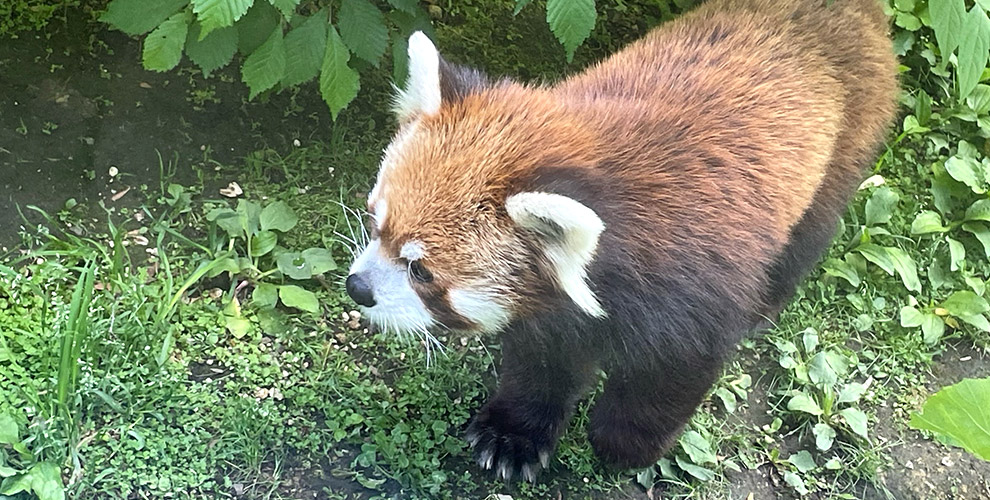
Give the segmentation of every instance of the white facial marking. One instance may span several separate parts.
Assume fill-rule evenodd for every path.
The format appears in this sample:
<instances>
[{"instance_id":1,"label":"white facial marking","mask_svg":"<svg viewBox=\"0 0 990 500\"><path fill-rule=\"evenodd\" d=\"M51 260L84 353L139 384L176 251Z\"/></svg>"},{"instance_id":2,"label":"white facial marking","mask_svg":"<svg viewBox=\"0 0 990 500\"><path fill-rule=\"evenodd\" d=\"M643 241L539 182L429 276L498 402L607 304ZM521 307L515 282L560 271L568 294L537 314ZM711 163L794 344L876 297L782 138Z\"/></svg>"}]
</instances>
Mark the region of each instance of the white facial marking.
<instances>
[{"instance_id":1,"label":"white facial marking","mask_svg":"<svg viewBox=\"0 0 990 500\"><path fill-rule=\"evenodd\" d=\"M382 255L380 240L373 240L355 260L350 269L349 274L361 273L372 288L375 305L371 308L360 306L362 313L374 323L387 330L391 329L401 333L422 332L434 325L433 319L423 302L410 285L405 267Z\"/></svg>"},{"instance_id":2,"label":"white facial marking","mask_svg":"<svg viewBox=\"0 0 990 500\"><path fill-rule=\"evenodd\" d=\"M387 216L388 210L387 200L381 199L375 202L375 210L372 216L375 221L377 227L380 231L384 227Z\"/></svg>"},{"instance_id":3,"label":"white facial marking","mask_svg":"<svg viewBox=\"0 0 990 500\"><path fill-rule=\"evenodd\" d=\"M422 259L425 255L425 251L422 243L416 240L410 240L403 244L400 250L400 256L410 262Z\"/></svg>"},{"instance_id":4,"label":"white facial marking","mask_svg":"<svg viewBox=\"0 0 990 500\"><path fill-rule=\"evenodd\" d=\"M449 290L448 295L451 307L459 314L478 325L483 333L494 333L499 331L507 325L511 319L508 309L498 302L496 293L463 288Z\"/></svg>"},{"instance_id":5,"label":"white facial marking","mask_svg":"<svg viewBox=\"0 0 990 500\"><path fill-rule=\"evenodd\" d=\"M555 225L563 232L561 241L547 243L544 247L545 254L554 267L560 287L583 311L594 317L605 317L606 313L587 283L586 267L594 257L600 235L605 225L594 211L577 201L565 196L540 192L526 192L510 196L506 201L506 210L515 223L522 227L543 232L556 230L547 223Z\"/></svg>"},{"instance_id":6,"label":"white facial marking","mask_svg":"<svg viewBox=\"0 0 990 500\"><path fill-rule=\"evenodd\" d=\"M436 113L439 109L441 104L441 98L439 68L439 55L434 45L423 32L417 31L411 35L408 41L409 70L405 88L397 92L394 108L401 121L405 121L417 113L423 113L429 115Z\"/></svg>"},{"instance_id":7,"label":"white facial marking","mask_svg":"<svg viewBox=\"0 0 990 500\"><path fill-rule=\"evenodd\" d=\"M368 196L369 203L375 205L375 219L380 230L384 223L387 213L387 205L381 194L386 181L387 173L395 167L404 149L412 140L419 128L419 119L400 128L390 144L385 148L375 184Z\"/></svg>"}]
</instances>

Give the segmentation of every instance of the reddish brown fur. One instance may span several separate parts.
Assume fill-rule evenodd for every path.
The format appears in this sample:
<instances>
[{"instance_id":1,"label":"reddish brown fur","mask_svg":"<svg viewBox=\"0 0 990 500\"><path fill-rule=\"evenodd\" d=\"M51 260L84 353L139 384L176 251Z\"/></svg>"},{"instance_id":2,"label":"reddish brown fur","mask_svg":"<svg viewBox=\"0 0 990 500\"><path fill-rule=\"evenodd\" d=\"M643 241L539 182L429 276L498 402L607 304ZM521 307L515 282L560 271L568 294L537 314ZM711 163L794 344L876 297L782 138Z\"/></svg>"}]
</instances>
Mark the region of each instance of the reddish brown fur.
<instances>
[{"instance_id":1,"label":"reddish brown fur","mask_svg":"<svg viewBox=\"0 0 990 500\"><path fill-rule=\"evenodd\" d=\"M414 285L433 311L447 308L447 290L487 280L513 302L514 322L504 333L505 354L502 387L471 425L477 450L505 458L510 469L533 463L536 450L551 450L574 401L597 364L611 375L592 417L592 444L608 462L628 466L649 464L668 446L710 386L726 351L759 316L776 312L823 249L895 111L896 66L880 5L870 0L712 0L588 70L551 87L537 88L506 82L461 93L433 115L411 117L418 131L382 176L379 198L387 200L388 214L381 235L384 254L395 259L406 240L421 240L435 282ZM526 191L549 191L572 197L596 211L606 225L588 275L609 319L590 323L563 298L541 253L539 238L515 227L504 210L507 196ZM471 327L445 309L445 323Z\"/></svg>"}]
</instances>

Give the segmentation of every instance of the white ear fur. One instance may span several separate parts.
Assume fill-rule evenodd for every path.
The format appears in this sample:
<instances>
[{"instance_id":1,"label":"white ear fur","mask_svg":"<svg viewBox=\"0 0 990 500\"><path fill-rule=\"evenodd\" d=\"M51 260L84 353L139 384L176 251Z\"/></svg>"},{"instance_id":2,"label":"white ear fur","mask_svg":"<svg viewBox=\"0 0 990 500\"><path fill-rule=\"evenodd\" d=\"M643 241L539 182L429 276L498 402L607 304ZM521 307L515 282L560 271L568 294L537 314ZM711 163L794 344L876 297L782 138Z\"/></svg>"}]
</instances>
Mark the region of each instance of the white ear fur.
<instances>
[{"instance_id":1,"label":"white ear fur","mask_svg":"<svg viewBox=\"0 0 990 500\"><path fill-rule=\"evenodd\" d=\"M515 223L521 227L550 234L562 230L561 240L548 242L544 248L546 256L554 266L560 286L583 311L594 317L605 317L606 313L586 282L586 267L594 257L600 235L606 226L593 210L571 198L556 194L540 192L525 192L509 196L506 201L506 210Z\"/></svg>"},{"instance_id":2,"label":"white ear fur","mask_svg":"<svg viewBox=\"0 0 990 500\"><path fill-rule=\"evenodd\" d=\"M409 58L408 73L405 88L398 91L395 101L394 110L403 123L417 113L422 113L428 115L436 113L439 109L441 104L441 98L439 64L439 54L431 40L421 31L417 31L410 36L408 42L408 54Z\"/></svg>"}]
</instances>

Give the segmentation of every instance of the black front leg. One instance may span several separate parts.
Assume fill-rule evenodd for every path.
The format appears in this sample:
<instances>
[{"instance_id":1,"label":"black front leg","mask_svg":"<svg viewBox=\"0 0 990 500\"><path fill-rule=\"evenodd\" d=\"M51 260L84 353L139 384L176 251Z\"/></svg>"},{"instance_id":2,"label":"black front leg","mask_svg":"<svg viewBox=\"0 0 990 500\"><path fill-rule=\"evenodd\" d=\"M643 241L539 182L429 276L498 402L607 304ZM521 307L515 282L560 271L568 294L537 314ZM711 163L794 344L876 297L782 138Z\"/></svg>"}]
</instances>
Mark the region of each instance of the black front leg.
<instances>
[{"instance_id":1,"label":"black front leg","mask_svg":"<svg viewBox=\"0 0 990 500\"><path fill-rule=\"evenodd\" d=\"M478 412L468 428L467 437L479 465L486 470L494 469L501 478L508 479L518 475L533 482L538 471L547 466L561 434L567 425L575 404L593 377L596 362L584 352L575 347L531 337L524 341L507 335L502 342L501 380L497 393Z\"/></svg>"}]
</instances>

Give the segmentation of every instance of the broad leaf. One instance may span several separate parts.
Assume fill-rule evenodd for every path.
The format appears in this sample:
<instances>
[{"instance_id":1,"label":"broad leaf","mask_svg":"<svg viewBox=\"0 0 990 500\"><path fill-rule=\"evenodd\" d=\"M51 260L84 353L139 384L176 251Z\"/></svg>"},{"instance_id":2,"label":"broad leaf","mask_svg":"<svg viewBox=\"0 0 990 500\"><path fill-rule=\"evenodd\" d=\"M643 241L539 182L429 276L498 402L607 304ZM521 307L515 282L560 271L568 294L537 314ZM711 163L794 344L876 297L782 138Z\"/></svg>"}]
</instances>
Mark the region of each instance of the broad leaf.
<instances>
[{"instance_id":1,"label":"broad leaf","mask_svg":"<svg viewBox=\"0 0 990 500\"><path fill-rule=\"evenodd\" d=\"M911 291L918 292L922 291L921 283L917 273L917 266L913 259L903 249L892 247L884 247L887 252L896 271L901 278L902 282L907 289Z\"/></svg>"},{"instance_id":2,"label":"broad leaf","mask_svg":"<svg viewBox=\"0 0 990 500\"><path fill-rule=\"evenodd\" d=\"M815 469L817 465L810 453L806 450L802 450L795 454L793 454L787 458L787 461L794 465L801 473L805 473Z\"/></svg>"},{"instance_id":3,"label":"broad leaf","mask_svg":"<svg viewBox=\"0 0 990 500\"><path fill-rule=\"evenodd\" d=\"M844 375L848 372L848 360L840 354L833 351L819 352L809 361L809 377L812 382L819 385L828 386L832 386Z\"/></svg>"},{"instance_id":4,"label":"broad leaf","mask_svg":"<svg viewBox=\"0 0 990 500\"><path fill-rule=\"evenodd\" d=\"M710 442L699 433L692 430L686 432L680 437L679 442L684 450L695 464L703 465L709 463L716 463L716 455L712 452Z\"/></svg>"},{"instance_id":5,"label":"broad leaf","mask_svg":"<svg viewBox=\"0 0 990 500\"><path fill-rule=\"evenodd\" d=\"M969 157L962 157L958 155L947 159L944 166L946 170L952 178L967 185L973 192L981 194L986 191L985 186L986 181L984 176L983 167L977 159Z\"/></svg>"},{"instance_id":6,"label":"broad leaf","mask_svg":"<svg viewBox=\"0 0 990 500\"><path fill-rule=\"evenodd\" d=\"M277 244L278 238L276 233L272 231L265 231L263 230L254 236L251 240L251 245L249 251L250 257L259 257L267 254L273 250Z\"/></svg>"},{"instance_id":7,"label":"broad leaf","mask_svg":"<svg viewBox=\"0 0 990 500\"><path fill-rule=\"evenodd\" d=\"M912 328L921 326L924 322L924 314L913 306L903 306L900 311L900 323L902 327Z\"/></svg>"},{"instance_id":8,"label":"broad leaf","mask_svg":"<svg viewBox=\"0 0 990 500\"><path fill-rule=\"evenodd\" d=\"M18 426L13 416L7 413L0 413L0 444L12 444L20 442Z\"/></svg>"},{"instance_id":9,"label":"broad leaf","mask_svg":"<svg viewBox=\"0 0 990 500\"><path fill-rule=\"evenodd\" d=\"M337 265L329 250L322 248L310 248L303 251L301 255L304 260L311 266L311 271L312 275L322 274L337 269Z\"/></svg>"},{"instance_id":10,"label":"broad leaf","mask_svg":"<svg viewBox=\"0 0 990 500\"><path fill-rule=\"evenodd\" d=\"M952 238L947 237L946 239L950 250L950 270L954 272L959 270L965 262L965 248L962 243Z\"/></svg>"},{"instance_id":11,"label":"broad leaf","mask_svg":"<svg viewBox=\"0 0 990 500\"><path fill-rule=\"evenodd\" d=\"M132 36L146 33L157 27L163 22L188 4L188 0L159 0L151 2L144 0L113 0L107 5L107 9L99 19Z\"/></svg>"},{"instance_id":12,"label":"broad leaf","mask_svg":"<svg viewBox=\"0 0 990 500\"><path fill-rule=\"evenodd\" d=\"M279 287L279 296L281 300L286 306L296 308L308 312L314 313L318 311L319 305L316 295L300 287L293 285L284 285Z\"/></svg>"},{"instance_id":13,"label":"broad leaf","mask_svg":"<svg viewBox=\"0 0 990 500\"><path fill-rule=\"evenodd\" d=\"M252 303L259 308L272 308L277 304L278 290L276 286L269 283L259 283L252 293Z\"/></svg>"},{"instance_id":14,"label":"broad leaf","mask_svg":"<svg viewBox=\"0 0 990 500\"><path fill-rule=\"evenodd\" d=\"M289 32L285 37L285 42L287 61L285 74L281 82L282 87L291 87L308 81L318 76L327 44L328 19L326 10L322 10L316 14L310 16L300 25Z\"/></svg>"},{"instance_id":15,"label":"broad leaf","mask_svg":"<svg viewBox=\"0 0 990 500\"><path fill-rule=\"evenodd\" d=\"M283 78L285 72L286 58L284 41L281 27L276 27L265 42L244 61L242 69L242 79L250 89L249 101L260 93L271 88Z\"/></svg>"},{"instance_id":16,"label":"broad leaf","mask_svg":"<svg viewBox=\"0 0 990 500\"><path fill-rule=\"evenodd\" d=\"M330 108L333 121L335 120L340 111L346 107L356 96L360 86L358 73L348 65L350 54L347 48L334 28L332 26L329 30L328 40L322 66L320 78L320 90L323 98Z\"/></svg>"},{"instance_id":17,"label":"broad leaf","mask_svg":"<svg viewBox=\"0 0 990 500\"><path fill-rule=\"evenodd\" d=\"M810 493L804 480L797 474L791 471L786 471L783 476L785 483L792 487L799 495L803 496Z\"/></svg>"},{"instance_id":18,"label":"broad leaf","mask_svg":"<svg viewBox=\"0 0 990 500\"><path fill-rule=\"evenodd\" d=\"M395 8L402 11L409 13L415 13L419 7L419 0L388 0L388 3Z\"/></svg>"},{"instance_id":19,"label":"broad leaf","mask_svg":"<svg viewBox=\"0 0 990 500\"><path fill-rule=\"evenodd\" d=\"M185 46L185 53L193 63L199 66L204 76L208 78L212 72L230 63L237 50L238 36L237 30L232 27L217 29L201 40L199 36L201 28L198 22L194 22L189 30Z\"/></svg>"},{"instance_id":20,"label":"broad leaf","mask_svg":"<svg viewBox=\"0 0 990 500\"><path fill-rule=\"evenodd\" d=\"M957 59L958 85L960 97L965 98L977 85L986 66L990 52L990 19L982 8L974 6L964 18L963 30L960 34L959 47Z\"/></svg>"},{"instance_id":21,"label":"broad leaf","mask_svg":"<svg viewBox=\"0 0 990 500\"><path fill-rule=\"evenodd\" d=\"M821 415L823 411L816 401L809 395L803 392L798 392L787 402L787 409L793 411L799 411L813 415Z\"/></svg>"},{"instance_id":22,"label":"broad leaf","mask_svg":"<svg viewBox=\"0 0 990 500\"><path fill-rule=\"evenodd\" d=\"M958 318L966 323L971 325L982 331L986 332L990 332L990 323L984 315L980 314L981 315L961 315L957 316Z\"/></svg>"},{"instance_id":23,"label":"broad leaf","mask_svg":"<svg viewBox=\"0 0 990 500\"><path fill-rule=\"evenodd\" d=\"M990 406L990 378L982 379L966 379L959 383L942 389L928 398L922 408L922 412L912 415L909 424L912 428L928 430L944 437L984 460L990 461L990 414L987 410Z\"/></svg>"},{"instance_id":24,"label":"broad leaf","mask_svg":"<svg viewBox=\"0 0 990 500\"><path fill-rule=\"evenodd\" d=\"M376 66L384 53L388 42L388 33L381 10L367 0L343 0L338 13L338 26L342 40L354 55Z\"/></svg>"},{"instance_id":25,"label":"broad leaf","mask_svg":"<svg viewBox=\"0 0 990 500\"><path fill-rule=\"evenodd\" d=\"M965 219L968 221L990 221L990 199L982 199L975 202L966 209Z\"/></svg>"},{"instance_id":26,"label":"broad leaf","mask_svg":"<svg viewBox=\"0 0 990 500\"><path fill-rule=\"evenodd\" d=\"M931 0L929 4L929 11L931 22L943 60L948 61L950 55L960 44L960 37L964 30L964 22L966 15L965 0Z\"/></svg>"},{"instance_id":27,"label":"broad leaf","mask_svg":"<svg viewBox=\"0 0 990 500\"><path fill-rule=\"evenodd\" d=\"M845 408L839 412L846 421L852 431L865 439L868 433L868 417L864 412L857 408Z\"/></svg>"},{"instance_id":28,"label":"broad leaf","mask_svg":"<svg viewBox=\"0 0 990 500\"><path fill-rule=\"evenodd\" d=\"M899 200L899 196L888 187L882 186L874 191L868 200L865 208L866 224L869 226L888 223Z\"/></svg>"},{"instance_id":29,"label":"broad leaf","mask_svg":"<svg viewBox=\"0 0 990 500\"><path fill-rule=\"evenodd\" d=\"M299 4L301 0L269 0L270 3L279 10L285 19L287 20L291 18L296 8Z\"/></svg>"},{"instance_id":30,"label":"broad leaf","mask_svg":"<svg viewBox=\"0 0 990 500\"><path fill-rule=\"evenodd\" d=\"M859 253L869 261L879 266L888 274L893 275L894 271L894 264L885 248L871 243L857 246L854 250Z\"/></svg>"},{"instance_id":31,"label":"broad leaf","mask_svg":"<svg viewBox=\"0 0 990 500\"><path fill-rule=\"evenodd\" d=\"M969 316L986 313L990 310L990 305L984 298L977 295L973 291L964 290L953 293L940 305L953 316Z\"/></svg>"},{"instance_id":32,"label":"broad leaf","mask_svg":"<svg viewBox=\"0 0 990 500\"><path fill-rule=\"evenodd\" d=\"M165 21L147 36L144 42L142 59L143 65L146 69L160 72L170 70L176 66L181 59L183 48L187 35L189 18L186 13L181 12L174 15Z\"/></svg>"},{"instance_id":33,"label":"broad leaf","mask_svg":"<svg viewBox=\"0 0 990 500\"><path fill-rule=\"evenodd\" d=\"M255 1L253 5L243 17L235 26L238 32L238 50L242 55L246 56L252 53L265 42L275 28L281 25L281 14L267 1Z\"/></svg>"},{"instance_id":34,"label":"broad leaf","mask_svg":"<svg viewBox=\"0 0 990 500\"><path fill-rule=\"evenodd\" d=\"M814 425L813 429L813 433L816 439L816 446L819 450L826 451L832 447L836 433L832 427L824 423L819 423Z\"/></svg>"},{"instance_id":35,"label":"broad leaf","mask_svg":"<svg viewBox=\"0 0 990 500\"><path fill-rule=\"evenodd\" d=\"M845 385L839 392L837 400L838 403L842 403L855 402L859 400L865 392L869 386L869 379L867 383L850 383Z\"/></svg>"},{"instance_id":36,"label":"broad leaf","mask_svg":"<svg viewBox=\"0 0 990 500\"><path fill-rule=\"evenodd\" d=\"M923 211L916 217L911 226L911 234L925 234L937 232L944 232L948 230L948 228L942 225L941 217L937 212L931 211Z\"/></svg>"},{"instance_id":37,"label":"broad leaf","mask_svg":"<svg viewBox=\"0 0 990 500\"><path fill-rule=\"evenodd\" d=\"M985 224L978 222L967 222L962 225L962 228L966 231L971 233L979 240L983 247L987 258L990 259L990 229Z\"/></svg>"},{"instance_id":38,"label":"broad leaf","mask_svg":"<svg viewBox=\"0 0 990 500\"><path fill-rule=\"evenodd\" d=\"M969 108L978 115L983 115L990 112L990 85L978 84L965 100Z\"/></svg>"},{"instance_id":39,"label":"broad leaf","mask_svg":"<svg viewBox=\"0 0 990 500\"><path fill-rule=\"evenodd\" d=\"M597 13L594 0L547 0L547 20L552 32L564 47L567 55L568 62L572 61L575 50L590 34L594 28Z\"/></svg>"},{"instance_id":40,"label":"broad leaf","mask_svg":"<svg viewBox=\"0 0 990 500\"><path fill-rule=\"evenodd\" d=\"M276 201L265 206L260 215L260 224L262 230L275 230L283 232L291 230L298 223L298 218L292 209L284 201Z\"/></svg>"},{"instance_id":41,"label":"broad leaf","mask_svg":"<svg viewBox=\"0 0 990 500\"><path fill-rule=\"evenodd\" d=\"M851 265L843 261L832 258L826 261L823 265L823 269L827 275L840 278L846 281L854 287L859 287L861 280L855 268Z\"/></svg>"},{"instance_id":42,"label":"broad leaf","mask_svg":"<svg viewBox=\"0 0 990 500\"><path fill-rule=\"evenodd\" d=\"M691 463L684 460L679 456L675 456L675 461L682 470L692 476L702 481L710 481L715 478L715 473L710 469L697 465Z\"/></svg>"},{"instance_id":43,"label":"broad leaf","mask_svg":"<svg viewBox=\"0 0 990 500\"><path fill-rule=\"evenodd\" d=\"M937 343L944 333L945 327L944 321L938 316L932 313L925 313L921 327L922 327L923 339L926 344L933 345Z\"/></svg>"},{"instance_id":44,"label":"broad leaf","mask_svg":"<svg viewBox=\"0 0 990 500\"><path fill-rule=\"evenodd\" d=\"M278 255L276 262L278 269L284 274L292 279L301 280L308 279L313 276L312 268L311 264L304 259L300 253L296 252L286 252Z\"/></svg>"},{"instance_id":45,"label":"broad leaf","mask_svg":"<svg viewBox=\"0 0 990 500\"><path fill-rule=\"evenodd\" d=\"M245 15L254 2L254 0L192 0L193 11L196 15L202 26L200 37L203 38L215 29L231 26L238 20Z\"/></svg>"}]
</instances>

